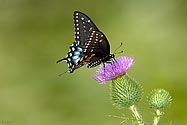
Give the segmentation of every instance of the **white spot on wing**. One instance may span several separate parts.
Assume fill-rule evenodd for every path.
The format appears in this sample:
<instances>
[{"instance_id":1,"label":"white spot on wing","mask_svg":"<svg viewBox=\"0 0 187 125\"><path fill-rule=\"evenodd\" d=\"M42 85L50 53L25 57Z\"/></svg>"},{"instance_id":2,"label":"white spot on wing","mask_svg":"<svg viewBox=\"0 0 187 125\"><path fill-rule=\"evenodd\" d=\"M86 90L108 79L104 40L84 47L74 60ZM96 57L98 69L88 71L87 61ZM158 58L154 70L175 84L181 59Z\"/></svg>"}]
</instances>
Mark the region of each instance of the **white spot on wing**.
<instances>
[{"instance_id":1,"label":"white spot on wing","mask_svg":"<svg viewBox=\"0 0 187 125\"><path fill-rule=\"evenodd\" d=\"M70 58L72 55L72 53L69 53Z\"/></svg>"},{"instance_id":2,"label":"white spot on wing","mask_svg":"<svg viewBox=\"0 0 187 125\"><path fill-rule=\"evenodd\" d=\"M72 66L72 62L71 64L70 62L68 67L71 66Z\"/></svg>"},{"instance_id":3,"label":"white spot on wing","mask_svg":"<svg viewBox=\"0 0 187 125\"><path fill-rule=\"evenodd\" d=\"M66 59L69 61L71 61L71 59L69 58Z\"/></svg>"},{"instance_id":4,"label":"white spot on wing","mask_svg":"<svg viewBox=\"0 0 187 125\"><path fill-rule=\"evenodd\" d=\"M72 47L72 51L76 50L74 49L76 48Z\"/></svg>"},{"instance_id":5,"label":"white spot on wing","mask_svg":"<svg viewBox=\"0 0 187 125\"><path fill-rule=\"evenodd\" d=\"M76 41L79 43L76 44L80 45L80 41Z\"/></svg>"}]
</instances>

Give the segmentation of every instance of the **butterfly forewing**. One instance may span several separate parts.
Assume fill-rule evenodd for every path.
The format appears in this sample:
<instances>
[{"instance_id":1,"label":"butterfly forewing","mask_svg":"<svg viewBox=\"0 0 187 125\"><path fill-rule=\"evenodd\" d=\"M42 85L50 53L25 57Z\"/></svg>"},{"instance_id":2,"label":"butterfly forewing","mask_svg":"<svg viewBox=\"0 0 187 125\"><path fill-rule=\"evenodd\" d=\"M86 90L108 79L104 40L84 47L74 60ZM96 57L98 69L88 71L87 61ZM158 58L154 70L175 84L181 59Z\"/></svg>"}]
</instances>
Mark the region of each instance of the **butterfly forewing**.
<instances>
[{"instance_id":1,"label":"butterfly forewing","mask_svg":"<svg viewBox=\"0 0 187 125\"><path fill-rule=\"evenodd\" d=\"M75 36L75 42L76 40L79 44L80 42L80 46L84 44L86 41L89 35L92 30L98 30L98 28L96 26L89 17L82 13L77 11L75 11L74 14L74 20Z\"/></svg>"}]
</instances>

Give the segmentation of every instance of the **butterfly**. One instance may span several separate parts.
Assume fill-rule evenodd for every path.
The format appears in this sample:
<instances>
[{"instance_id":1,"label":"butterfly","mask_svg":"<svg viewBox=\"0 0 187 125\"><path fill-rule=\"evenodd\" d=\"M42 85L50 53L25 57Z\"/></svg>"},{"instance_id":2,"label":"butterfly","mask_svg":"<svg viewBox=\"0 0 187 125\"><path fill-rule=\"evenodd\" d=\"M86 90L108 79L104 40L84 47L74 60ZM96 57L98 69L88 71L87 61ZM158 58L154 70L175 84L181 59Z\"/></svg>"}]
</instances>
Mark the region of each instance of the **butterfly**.
<instances>
[{"instance_id":1,"label":"butterfly","mask_svg":"<svg viewBox=\"0 0 187 125\"><path fill-rule=\"evenodd\" d=\"M89 17L83 13L78 11L75 11L73 15L74 23L75 35L75 39L71 46L69 48L69 52L68 52L66 57L59 60L55 63L58 63L62 61L66 61L69 69L67 71L71 73L75 71L74 70L79 68L87 64L87 67L90 68L94 67L102 63L106 63L112 61L110 60L114 58L114 54L110 54L110 46L108 41L105 35L100 31Z\"/></svg>"}]
</instances>

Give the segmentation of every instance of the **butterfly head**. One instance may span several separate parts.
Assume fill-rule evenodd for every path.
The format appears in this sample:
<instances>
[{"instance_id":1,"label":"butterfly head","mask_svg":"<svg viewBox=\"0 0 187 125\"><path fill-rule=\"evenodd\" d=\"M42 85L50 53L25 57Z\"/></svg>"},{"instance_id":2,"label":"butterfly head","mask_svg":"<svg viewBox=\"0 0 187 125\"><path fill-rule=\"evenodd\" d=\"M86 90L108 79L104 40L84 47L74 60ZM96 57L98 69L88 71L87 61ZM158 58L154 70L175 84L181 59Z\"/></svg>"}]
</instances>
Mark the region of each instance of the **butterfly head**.
<instances>
[{"instance_id":1,"label":"butterfly head","mask_svg":"<svg viewBox=\"0 0 187 125\"><path fill-rule=\"evenodd\" d=\"M115 55L114 54L110 54L106 56L101 59L100 61L104 63L108 62L112 62L110 61L114 59L115 61L114 57L115 59Z\"/></svg>"},{"instance_id":2,"label":"butterfly head","mask_svg":"<svg viewBox=\"0 0 187 125\"><path fill-rule=\"evenodd\" d=\"M115 55L114 54L110 54L109 57L110 59L115 58Z\"/></svg>"}]
</instances>

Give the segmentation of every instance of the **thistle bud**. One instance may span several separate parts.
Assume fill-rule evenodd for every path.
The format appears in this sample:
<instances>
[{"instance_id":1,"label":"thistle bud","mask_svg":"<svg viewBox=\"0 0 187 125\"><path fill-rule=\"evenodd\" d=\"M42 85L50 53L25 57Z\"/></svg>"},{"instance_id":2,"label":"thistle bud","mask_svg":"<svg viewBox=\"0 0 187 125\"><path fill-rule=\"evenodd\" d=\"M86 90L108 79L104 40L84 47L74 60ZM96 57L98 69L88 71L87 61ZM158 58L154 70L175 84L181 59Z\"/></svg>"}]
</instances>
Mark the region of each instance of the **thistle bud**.
<instances>
[{"instance_id":1,"label":"thistle bud","mask_svg":"<svg viewBox=\"0 0 187 125\"><path fill-rule=\"evenodd\" d=\"M152 90L152 91L148 97L148 101L151 108L155 110L162 110L169 106L170 102L171 104L172 98L169 93L169 92L163 89L156 89Z\"/></svg>"},{"instance_id":2,"label":"thistle bud","mask_svg":"<svg viewBox=\"0 0 187 125\"><path fill-rule=\"evenodd\" d=\"M113 105L114 105L118 108L130 107L131 106L137 103L141 99L143 91L141 86L133 79L126 74L127 75L120 76L122 77L117 77L117 78L112 80L111 93L111 97Z\"/></svg>"}]
</instances>

